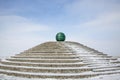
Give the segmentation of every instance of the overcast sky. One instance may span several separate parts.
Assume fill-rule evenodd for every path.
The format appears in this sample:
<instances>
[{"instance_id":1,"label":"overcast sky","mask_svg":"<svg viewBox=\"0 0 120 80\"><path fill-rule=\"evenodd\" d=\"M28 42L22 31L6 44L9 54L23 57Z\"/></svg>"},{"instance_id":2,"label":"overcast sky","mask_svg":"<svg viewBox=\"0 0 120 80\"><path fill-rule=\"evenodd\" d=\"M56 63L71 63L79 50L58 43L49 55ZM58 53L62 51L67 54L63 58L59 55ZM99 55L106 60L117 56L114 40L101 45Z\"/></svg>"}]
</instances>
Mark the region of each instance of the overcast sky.
<instances>
[{"instance_id":1,"label":"overcast sky","mask_svg":"<svg viewBox=\"0 0 120 80\"><path fill-rule=\"evenodd\" d=\"M118 56L120 56L120 0L0 0L0 56L10 56L18 53L30 48L47 41L55 41L55 36L57 32L64 32L66 35L67 41L75 41L93 48L105 53L109 55Z\"/></svg>"}]
</instances>

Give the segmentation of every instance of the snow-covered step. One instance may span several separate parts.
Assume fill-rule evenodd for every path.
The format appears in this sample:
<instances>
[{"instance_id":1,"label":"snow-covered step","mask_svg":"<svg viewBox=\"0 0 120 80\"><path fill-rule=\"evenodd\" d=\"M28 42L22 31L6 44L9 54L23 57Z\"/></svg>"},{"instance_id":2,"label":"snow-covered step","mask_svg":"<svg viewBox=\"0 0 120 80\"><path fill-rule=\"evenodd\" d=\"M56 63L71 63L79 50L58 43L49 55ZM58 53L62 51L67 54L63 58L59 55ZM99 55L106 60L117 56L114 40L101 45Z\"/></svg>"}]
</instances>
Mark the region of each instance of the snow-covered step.
<instances>
[{"instance_id":1,"label":"snow-covered step","mask_svg":"<svg viewBox=\"0 0 120 80\"><path fill-rule=\"evenodd\" d=\"M104 68L108 67L106 68L111 67L118 67L119 66L120 68L120 64L107 63L106 64L102 63L104 64L100 63L95 63L97 64L90 64L86 66L93 67L100 68Z\"/></svg>"},{"instance_id":2,"label":"snow-covered step","mask_svg":"<svg viewBox=\"0 0 120 80\"><path fill-rule=\"evenodd\" d=\"M89 56L87 57L92 56L99 56L97 57L102 56L100 57L104 56L103 57L107 55L101 54L93 54L87 53L87 54L76 52L77 56Z\"/></svg>"},{"instance_id":3,"label":"snow-covered step","mask_svg":"<svg viewBox=\"0 0 120 80\"><path fill-rule=\"evenodd\" d=\"M120 64L120 61L114 61L116 62L111 62L113 63Z\"/></svg>"},{"instance_id":4,"label":"snow-covered step","mask_svg":"<svg viewBox=\"0 0 120 80\"><path fill-rule=\"evenodd\" d=\"M98 63L110 63L114 61L115 63L116 59L98 59L100 58L96 59L90 58L87 60L87 56L86 58L82 58L80 59L84 61L84 62L88 61L86 62L95 63L93 62Z\"/></svg>"},{"instance_id":5,"label":"snow-covered step","mask_svg":"<svg viewBox=\"0 0 120 80\"><path fill-rule=\"evenodd\" d=\"M81 56L84 57L89 57L89 59L108 59L117 60L117 58L112 58L106 57L94 56Z\"/></svg>"},{"instance_id":6,"label":"snow-covered step","mask_svg":"<svg viewBox=\"0 0 120 80\"><path fill-rule=\"evenodd\" d=\"M103 65L95 68L95 69L99 69L108 68L114 68L112 67L116 68L120 68L120 65L114 65L111 64L107 65Z\"/></svg>"},{"instance_id":7,"label":"snow-covered step","mask_svg":"<svg viewBox=\"0 0 120 80\"><path fill-rule=\"evenodd\" d=\"M91 55L79 54L77 52L77 56L82 57L94 57L107 58L111 58L111 56L98 55L93 55L89 54Z\"/></svg>"},{"instance_id":8,"label":"snow-covered step","mask_svg":"<svg viewBox=\"0 0 120 80\"><path fill-rule=\"evenodd\" d=\"M94 61L90 60L92 61L89 60L87 61L83 61L84 63L91 64L98 64L102 65L103 63L103 65L110 64L109 62L101 61L102 62L98 61Z\"/></svg>"},{"instance_id":9,"label":"snow-covered step","mask_svg":"<svg viewBox=\"0 0 120 80\"><path fill-rule=\"evenodd\" d=\"M106 68L110 68L115 67L113 68L117 67L116 68L120 67L120 65L110 64L90 64L92 65L88 65L88 67L92 67L94 69L101 69Z\"/></svg>"},{"instance_id":10,"label":"snow-covered step","mask_svg":"<svg viewBox=\"0 0 120 80\"><path fill-rule=\"evenodd\" d=\"M107 67L109 68L103 68L97 69L93 69L94 72L102 72L109 71L113 71L120 70L120 67L109 67L111 68Z\"/></svg>"},{"instance_id":11,"label":"snow-covered step","mask_svg":"<svg viewBox=\"0 0 120 80\"><path fill-rule=\"evenodd\" d=\"M93 60L105 61L116 60L118 59L105 58L89 58L89 60L95 61Z\"/></svg>"}]
</instances>

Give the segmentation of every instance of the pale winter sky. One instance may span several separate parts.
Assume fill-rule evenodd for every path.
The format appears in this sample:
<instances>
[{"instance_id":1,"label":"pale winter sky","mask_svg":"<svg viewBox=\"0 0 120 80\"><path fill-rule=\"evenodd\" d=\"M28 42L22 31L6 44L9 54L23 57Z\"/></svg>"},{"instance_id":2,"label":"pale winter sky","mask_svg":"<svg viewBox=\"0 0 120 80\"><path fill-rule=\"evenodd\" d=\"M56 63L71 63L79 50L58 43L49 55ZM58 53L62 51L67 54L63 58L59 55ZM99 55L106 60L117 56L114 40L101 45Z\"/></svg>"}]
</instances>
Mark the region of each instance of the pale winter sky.
<instances>
[{"instance_id":1,"label":"pale winter sky","mask_svg":"<svg viewBox=\"0 0 120 80\"><path fill-rule=\"evenodd\" d=\"M18 53L30 48L47 41L55 41L55 36L57 32L64 32L66 35L68 41L75 41L83 44L93 48L110 55L116 56L120 56L120 0L0 0L0 56L10 56Z\"/></svg>"}]
</instances>

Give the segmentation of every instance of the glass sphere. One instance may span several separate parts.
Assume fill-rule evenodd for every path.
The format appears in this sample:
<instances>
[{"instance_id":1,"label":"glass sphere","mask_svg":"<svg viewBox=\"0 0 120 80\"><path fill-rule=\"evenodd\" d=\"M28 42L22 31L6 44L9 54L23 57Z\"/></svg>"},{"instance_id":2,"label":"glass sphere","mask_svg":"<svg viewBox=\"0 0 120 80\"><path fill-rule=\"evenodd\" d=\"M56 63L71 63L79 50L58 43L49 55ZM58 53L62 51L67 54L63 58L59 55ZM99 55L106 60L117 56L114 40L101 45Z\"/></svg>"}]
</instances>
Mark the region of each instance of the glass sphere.
<instances>
[{"instance_id":1,"label":"glass sphere","mask_svg":"<svg viewBox=\"0 0 120 80\"><path fill-rule=\"evenodd\" d=\"M66 38L64 33L60 32L58 33L57 33L56 37L56 41L65 41L65 37Z\"/></svg>"}]
</instances>

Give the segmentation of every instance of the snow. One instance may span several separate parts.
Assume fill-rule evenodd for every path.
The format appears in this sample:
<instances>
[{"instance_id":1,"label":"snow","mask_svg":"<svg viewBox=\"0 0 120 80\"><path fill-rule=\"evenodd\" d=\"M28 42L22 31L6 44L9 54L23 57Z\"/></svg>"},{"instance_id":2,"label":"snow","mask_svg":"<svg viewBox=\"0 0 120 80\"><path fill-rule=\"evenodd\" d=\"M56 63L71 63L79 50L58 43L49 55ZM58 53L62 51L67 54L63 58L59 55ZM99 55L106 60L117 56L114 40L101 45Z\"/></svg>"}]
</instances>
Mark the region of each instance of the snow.
<instances>
[{"instance_id":1,"label":"snow","mask_svg":"<svg viewBox=\"0 0 120 80\"><path fill-rule=\"evenodd\" d=\"M9 56L0 56L0 60L3 60L9 58Z\"/></svg>"},{"instance_id":2,"label":"snow","mask_svg":"<svg viewBox=\"0 0 120 80\"><path fill-rule=\"evenodd\" d=\"M116 70L114 69L120 69L120 67L113 67L109 68L100 68L99 70L99 68L94 71L105 70L114 70L112 69Z\"/></svg>"},{"instance_id":3,"label":"snow","mask_svg":"<svg viewBox=\"0 0 120 80\"><path fill-rule=\"evenodd\" d=\"M95 50L91 50L91 52L88 48L87 50L87 47L82 46L84 45L73 44L75 43L71 43L67 42L69 43L64 43L64 45L68 47L70 49L77 53L78 56L83 59L84 62L90 64L103 63L100 65L104 65L111 64L110 61L111 60L107 60L102 57L100 59L100 55L99 57L97 57L99 53L102 55L102 53L99 52L92 54L92 52L97 52ZM93 56L97 55L96 56L96 57ZM86 55L86 56L85 57L85 55ZM107 55L105 55L105 56L106 56ZM89 56L89 57L88 58L88 56ZM103 55L104 55L104 54L103 54Z\"/></svg>"},{"instance_id":4,"label":"snow","mask_svg":"<svg viewBox=\"0 0 120 80\"><path fill-rule=\"evenodd\" d=\"M118 61L120 61L120 58L118 58Z\"/></svg>"},{"instance_id":5,"label":"snow","mask_svg":"<svg viewBox=\"0 0 120 80\"><path fill-rule=\"evenodd\" d=\"M82 59L84 63L90 64L92 64L88 66L102 66L100 67L104 66L102 67L109 66L113 66L120 65L120 64L114 64L111 62L115 62L119 60L120 59L116 60L113 60L116 58L110 58L112 57L108 58L107 57L106 55L105 55L102 53L92 49L93 50L90 50L86 47L80 44L78 44L80 45L76 44L69 42L66 43L62 44L66 46L78 55L76 56L79 56L81 60ZM100 56L103 54L105 56L103 57L104 56ZM102 54L100 55L97 54Z\"/></svg>"}]
</instances>

